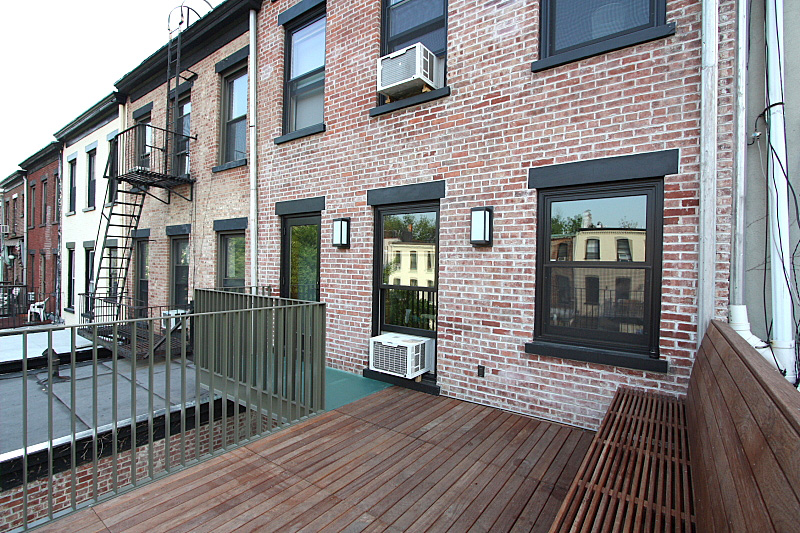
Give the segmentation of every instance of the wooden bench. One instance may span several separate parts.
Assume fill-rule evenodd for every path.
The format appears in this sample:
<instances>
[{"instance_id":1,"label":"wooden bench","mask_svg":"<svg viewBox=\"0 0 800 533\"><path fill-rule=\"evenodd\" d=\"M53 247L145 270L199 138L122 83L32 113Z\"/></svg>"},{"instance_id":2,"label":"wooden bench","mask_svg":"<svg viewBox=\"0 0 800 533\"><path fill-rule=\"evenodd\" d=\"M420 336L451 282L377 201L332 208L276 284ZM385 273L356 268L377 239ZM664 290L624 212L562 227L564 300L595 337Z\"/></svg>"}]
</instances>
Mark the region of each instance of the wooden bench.
<instances>
[{"instance_id":1,"label":"wooden bench","mask_svg":"<svg viewBox=\"0 0 800 533\"><path fill-rule=\"evenodd\" d=\"M618 390L552 526L550 531L800 531L800 394L768 362L723 322L711 322L695 361L686 398L682 399L623 387Z\"/></svg>"}]
</instances>

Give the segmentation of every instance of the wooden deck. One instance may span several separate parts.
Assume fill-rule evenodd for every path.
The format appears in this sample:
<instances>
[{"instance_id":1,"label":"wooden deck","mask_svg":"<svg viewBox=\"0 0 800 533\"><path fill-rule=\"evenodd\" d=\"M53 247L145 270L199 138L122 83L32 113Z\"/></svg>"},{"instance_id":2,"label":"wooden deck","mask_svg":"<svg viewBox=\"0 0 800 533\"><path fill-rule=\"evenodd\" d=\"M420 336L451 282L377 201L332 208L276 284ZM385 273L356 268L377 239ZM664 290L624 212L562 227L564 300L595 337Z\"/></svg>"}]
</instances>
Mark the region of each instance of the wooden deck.
<instances>
[{"instance_id":1,"label":"wooden deck","mask_svg":"<svg viewBox=\"0 0 800 533\"><path fill-rule=\"evenodd\" d=\"M139 489L53 523L40 531L148 532L209 531L548 531L590 444L594 433L545 422L474 404L392 387Z\"/></svg>"}]
</instances>

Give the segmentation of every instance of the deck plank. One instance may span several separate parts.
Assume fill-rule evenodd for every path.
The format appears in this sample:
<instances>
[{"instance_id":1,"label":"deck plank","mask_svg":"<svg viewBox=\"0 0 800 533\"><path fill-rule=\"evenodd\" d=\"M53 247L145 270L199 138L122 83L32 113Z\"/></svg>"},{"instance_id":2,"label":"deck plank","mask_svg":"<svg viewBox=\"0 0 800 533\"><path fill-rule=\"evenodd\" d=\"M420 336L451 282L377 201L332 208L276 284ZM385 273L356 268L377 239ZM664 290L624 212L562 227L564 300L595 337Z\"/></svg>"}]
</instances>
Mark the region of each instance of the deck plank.
<instances>
[{"instance_id":1,"label":"deck plank","mask_svg":"<svg viewBox=\"0 0 800 533\"><path fill-rule=\"evenodd\" d=\"M183 471L43 527L41 531L61 531L68 522L71 530L144 532L247 531L269 530L294 531L469 531L548 530L592 441L592 433L450 398L436 397L393 386L353 403L302 422Z\"/></svg>"}]
</instances>

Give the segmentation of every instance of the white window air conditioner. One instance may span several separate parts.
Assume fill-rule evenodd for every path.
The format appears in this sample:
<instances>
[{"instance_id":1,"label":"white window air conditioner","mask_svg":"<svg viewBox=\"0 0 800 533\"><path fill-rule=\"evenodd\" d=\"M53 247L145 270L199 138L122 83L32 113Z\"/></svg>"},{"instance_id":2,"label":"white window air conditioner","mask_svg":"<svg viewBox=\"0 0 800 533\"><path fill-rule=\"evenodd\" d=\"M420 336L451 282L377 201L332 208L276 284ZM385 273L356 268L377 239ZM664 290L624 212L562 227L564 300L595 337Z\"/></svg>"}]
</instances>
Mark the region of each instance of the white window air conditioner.
<instances>
[{"instance_id":1,"label":"white window air conditioner","mask_svg":"<svg viewBox=\"0 0 800 533\"><path fill-rule=\"evenodd\" d=\"M433 370L434 350L434 339L395 333L386 333L370 339L370 347L369 366L371 370L388 374L408 379L412 379L425 373Z\"/></svg>"},{"instance_id":2,"label":"white window air conditioner","mask_svg":"<svg viewBox=\"0 0 800 533\"><path fill-rule=\"evenodd\" d=\"M392 100L400 99L434 89L439 88L437 84L438 79L439 59L421 43L416 43L378 59L378 77L377 91Z\"/></svg>"}]
</instances>

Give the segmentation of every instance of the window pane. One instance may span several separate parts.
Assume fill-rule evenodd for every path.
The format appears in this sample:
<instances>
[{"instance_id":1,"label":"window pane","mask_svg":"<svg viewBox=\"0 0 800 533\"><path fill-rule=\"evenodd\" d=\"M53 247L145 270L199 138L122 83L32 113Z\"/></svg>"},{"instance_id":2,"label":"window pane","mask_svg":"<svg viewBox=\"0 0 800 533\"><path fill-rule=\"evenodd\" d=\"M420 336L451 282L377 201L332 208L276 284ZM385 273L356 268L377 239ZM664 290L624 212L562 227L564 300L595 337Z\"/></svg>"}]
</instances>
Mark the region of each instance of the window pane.
<instances>
[{"instance_id":1,"label":"window pane","mask_svg":"<svg viewBox=\"0 0 800 533\"><path fill-rule=\"evenodd\" d=\"M415 33L413 37L400 41L390 42L389 52L393 52L411 45L420 42L428 49L435 53L442 53L446 48L446 32L443 22L441 27L421 35Z\"/></svg>"},{"instance_id":2,"label":"window pane","mask_svg":"<svg viewBox=\"0 0 800 533\"><path fill-rule=\"evenodd\" d=\"M318 224L291 225L289 231L290 264L289 269L289 298L313 301L318 301L319 258L320 228Z\"/></svg>"},{"instance_id":3,"label":"window pane","mask_svg":"<svg viewBox=\"0 0 800 533\"><path fill-rule=\"evenodd\" d=\"M226 161L232 161L245 158L247 156L246 147L246 119L243 118L237 121L231 122L227 125L226 138Z\"/></svg>"},{"instance_id":4,"label":"window pane","mask_svg":"<svg viewBox=\"0 0 800 533\"><path fill-rule=\"evenodd\" d=\"M556 201L551 204L551 242L550 261L581 261L588 260L645 262L647 223L647 197L643 195L580 200ZM627 256L619 255L618 242L627 242Z\"/></svg>"},{"instance_id":5,"label":"window pane","mask_svg":"<svg viewBox=\"0 0 800 533\"><path fill-rule=\"evenodd\" d=\"M404 2L393 2L390 8L389 17L389 36L390 38L445 15L445 4L444 0L407 0Z\"/></svg>"},{"instance_id":6,"label":"window pane","mask_svg":"<svg viewBox=\"0 0 800 533\"><path fill-rule=\"evenodd\" d=\"M550 0L553 12L551 16L553 37L554 53L584 43L651 24L651 0Z\"/></svg>"},{"instance_id":7,"label":"window pane","mask_svg":"<svg viewBox=\"0 0 800 533\"><path fill-rule=\"evenodd\" d=\"M390 278L400 279L402 285L410 285L411 275L413 269L413 277L427 285L428 280L435 281L436 261L435 247L437 232L435 212L388 214L383 216L383 283L388 284ZM416 261L419 253L429 257L430 270L418 272ZM399 260L404 255L410 258L405 262Z\"/></svg>"},{"instance_id":8,"label":"window pane","mask_svg":"<svg viewBox=\"0 0 800 533\"><path fill-rule=\"evenodd\" d=\"M309 25L293 33L291 39L292 43L291 56L291 79L292 79L325 65L325 16Z\"/></svg>"},{"instance_id":9,"label":"window pane","mask_svg":"<svg viewBox=\"0 0 800 533\"><path fill-rule=\"evenodd\" d=\"M436 327L437 311L436 292L408 289L389 288L385 290L384 305L385 324L431 331L435 331Z\"/></svg>"},{"instance_id":10,"label":"window pane","mask_svg":"<svg viewBox=\"0 0 800 533\"><path fill-rule=\"evenodd\" d=\"M318 124L323 123L324 95L324 85L321 83L324 79L324 72L320 72L303 80L295 86L290 85L293 94L290 104L290 119L289 130L293 131Z\"/></svg>"},{"instance_id":11,"label":"window pane","mask_svg":"<svg viewBox=\"0 0 800 533\"><path fill-rule=\"evenodd\" d=\"M640 269L566 267L553 267L551 273L549 312L546 320L551 325L624 333L643 334L645 316L644 307L646 270Z\"/></svg>"},{"instance_id":12,"label":"window pane","mask_svg":"<svg viewBox=\"0 0 800 533\"><path fill-rule=\"evenodd\" d=\"M173 301L175 306L183 306L188 304L188 289L189 267L189 243L188 239L177 239L173 241L173 252L172 256L173 264Z\"/></svg>"},{"instance_id":13,"label":"window pane","mask_svg":"<svg viewBox=\"0 0 800 533\"><path fill-rule=\"evenodd\" d=\"M228 82L228 121L247 114L247 84L248 76L246 72L240 76Z\"/></svg>"},{"instance_id":14,"label":"window pane","mask_svg":"<svg viewBox=\"0 0 800 533\"><path fill-rule=\"evenodd\" d=\"M245 274L245 239L244 235L226 235L222 237L223 271L223 286L243 286Z\"/></svg>"}]
</instances>

